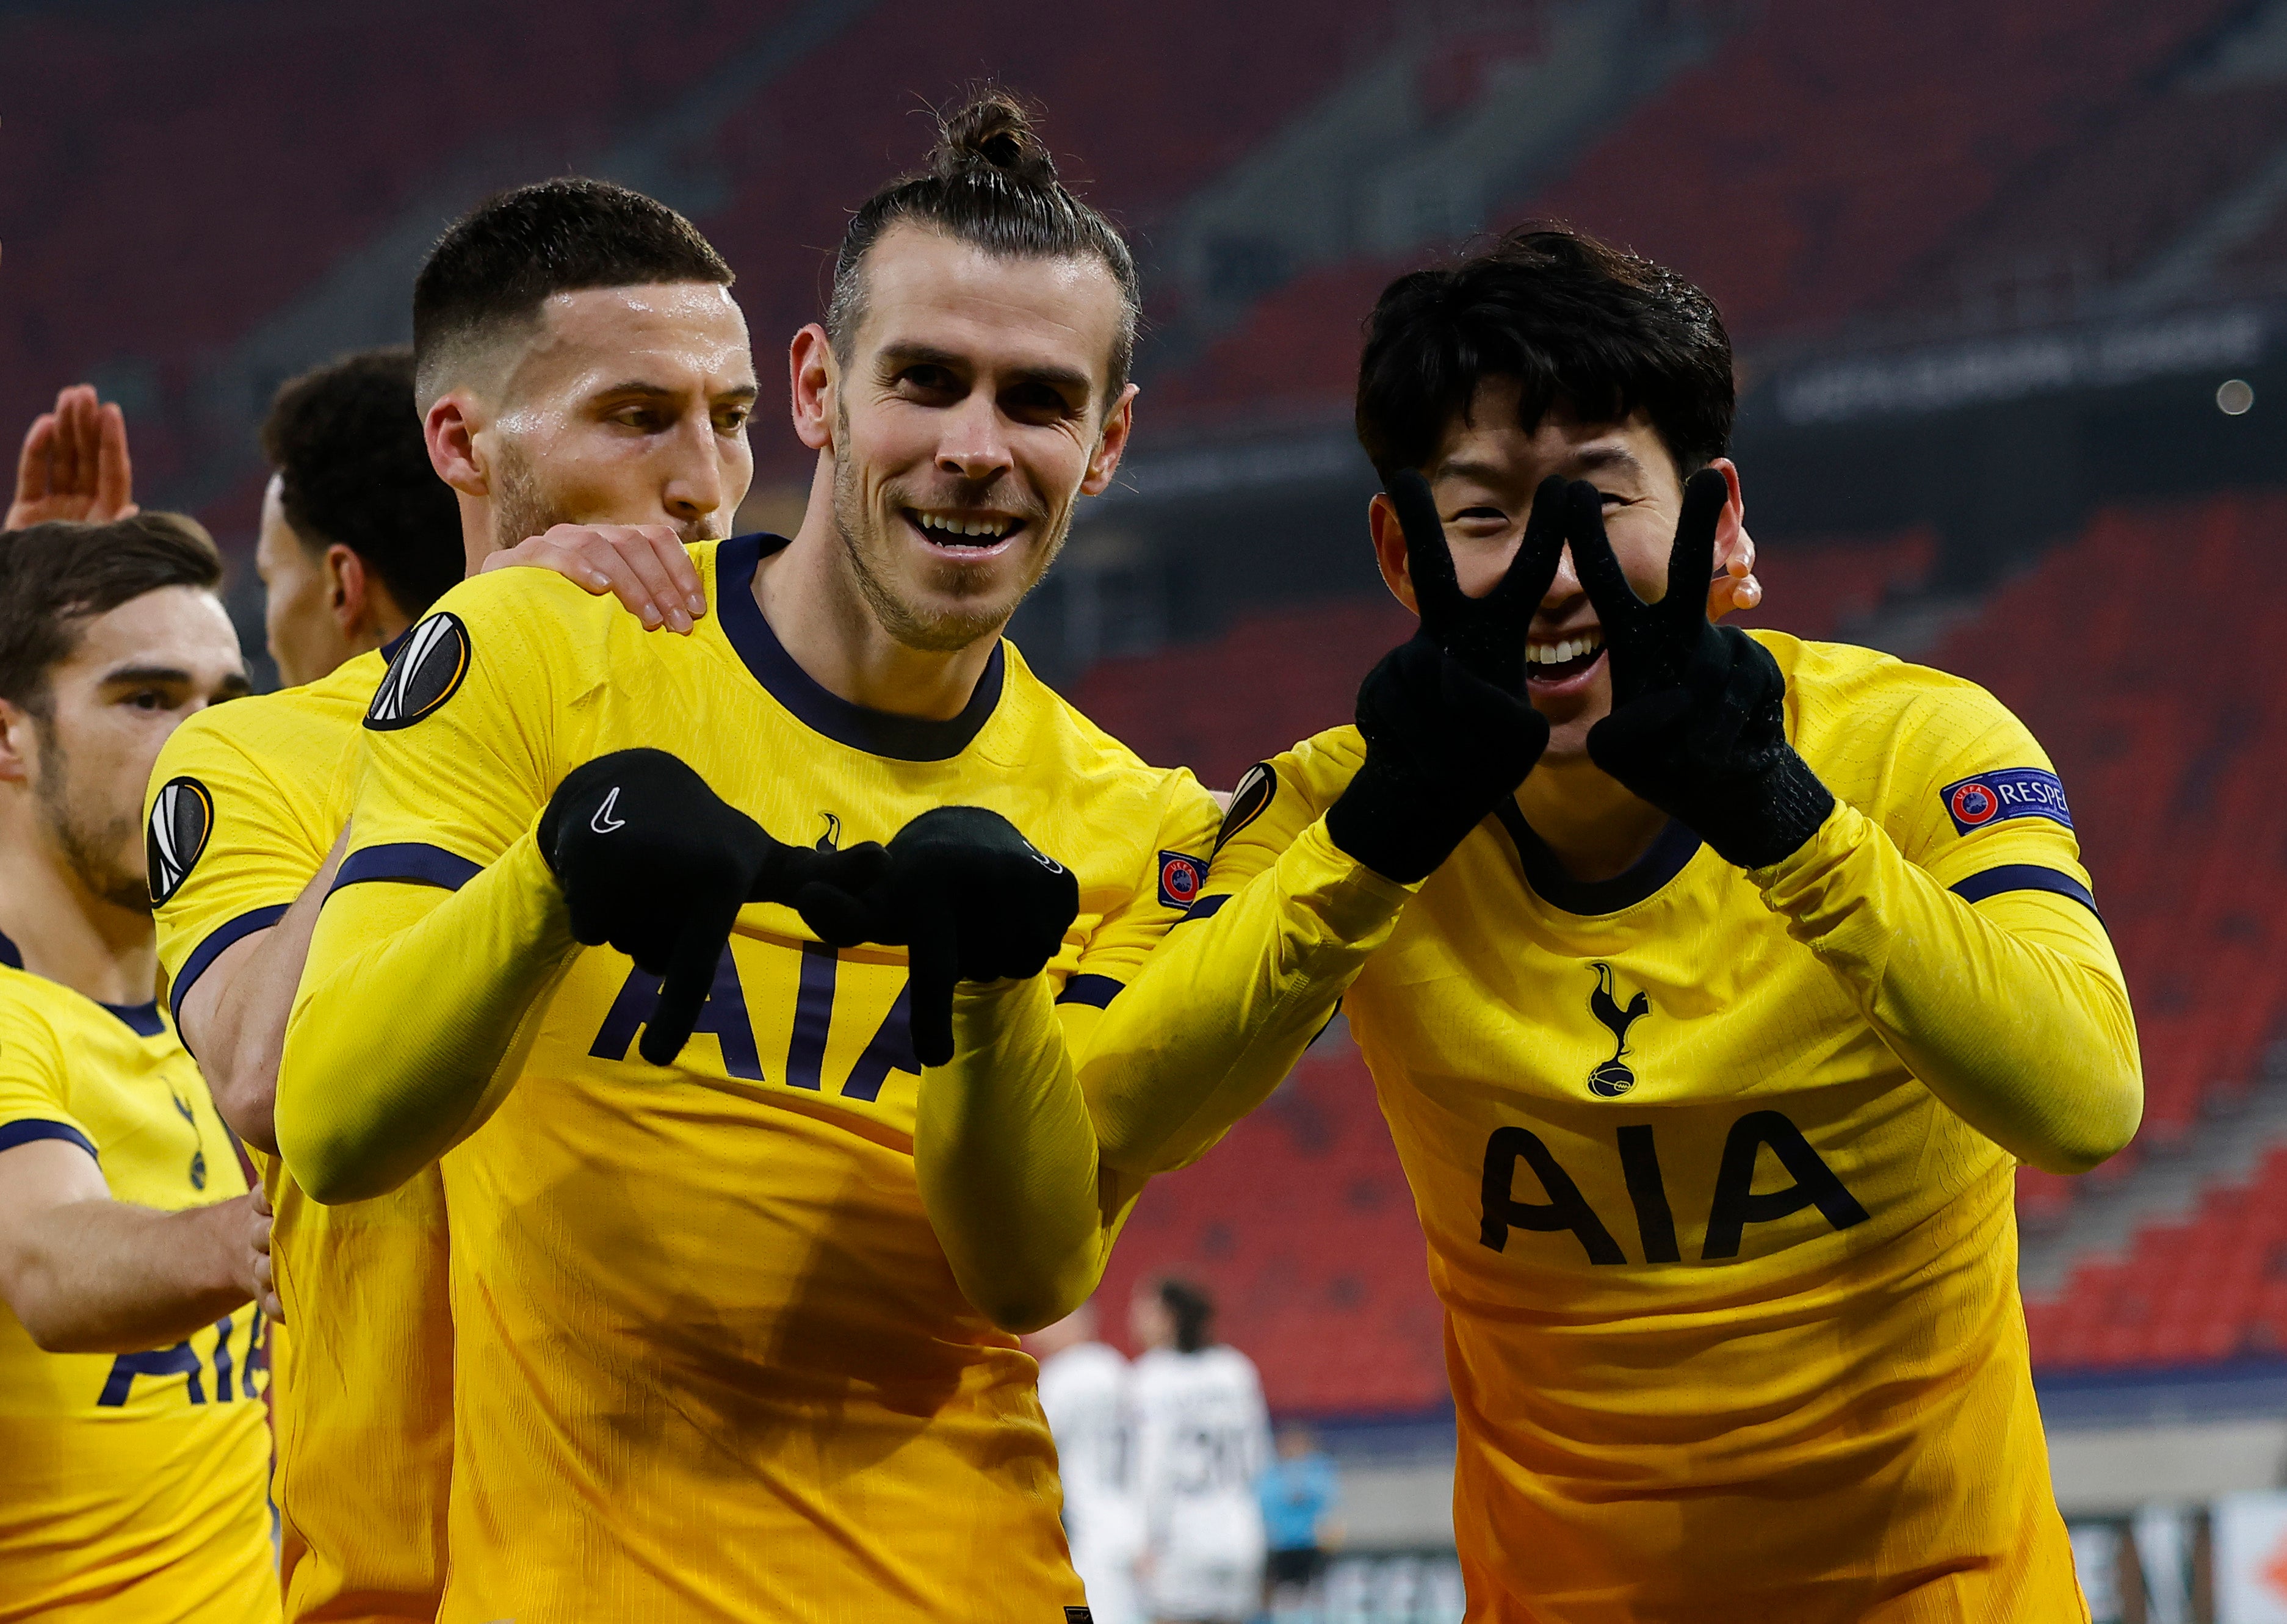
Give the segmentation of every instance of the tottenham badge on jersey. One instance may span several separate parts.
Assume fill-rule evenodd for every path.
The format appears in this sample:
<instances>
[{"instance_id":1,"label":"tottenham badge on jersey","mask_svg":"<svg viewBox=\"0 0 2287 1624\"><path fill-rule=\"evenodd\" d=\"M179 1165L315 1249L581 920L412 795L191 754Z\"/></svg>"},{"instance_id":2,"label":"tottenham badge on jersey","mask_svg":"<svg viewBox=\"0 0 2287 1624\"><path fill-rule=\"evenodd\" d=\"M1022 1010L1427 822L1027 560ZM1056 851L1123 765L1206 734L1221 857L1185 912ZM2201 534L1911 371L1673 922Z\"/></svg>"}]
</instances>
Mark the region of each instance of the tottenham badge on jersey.
<instances>
[{"instance_id":1,"label":"tottenham badge on jersey","mask_svg":"<svg viewBox=\"0 0 2287 1624\"><path fill-rule=\"evenodd\" d=\"M1204 883L1204 866L1198 859L1176 852L1163 851L1159 853L1159 900L1162 906L1181 910L1188 910L1199 895Z\"/></svg>"},{"instance_id":2,"label":"tottenham badge on jersey","mask_svg":"<svg viewBox=\"0 0 2287 1624\"><path fill-rule=\"evenodd\" d=\"M1947 785L1939 793L1959 834L1966 835L1988 825L2019 818L2038 817L2049 819L2069 829L2073 824L2060 779L2053 772L2042 769L2019 768L1989 772Z\"/></svg>"},{"instance_id":3,"label":"tottenham badge on jersey","mask_svg":"<svg viewBox=\"0 0 2287 1624\"><path fill-rule=\"evenodd\" d=\"M376 693L363 725L374 731L391 731L409 726L438 710L460 687L471 666L471 641L464 624L453 614L439 611L427 617L408 632Z\"/></svg>"},{"instance_id":4,"label":"tottenham badge on jersey","mask_svg":"<svg viewBox=\"0 0 2287 1624\"><path fill-rule=\"evenodd\" d=\"M179 889L205 850L214 825L212 794L197 779L177 776L163 786L154 801L146 831L146 870L150 898L154 907L166 904Z\"/></svg>"}]
</instances>

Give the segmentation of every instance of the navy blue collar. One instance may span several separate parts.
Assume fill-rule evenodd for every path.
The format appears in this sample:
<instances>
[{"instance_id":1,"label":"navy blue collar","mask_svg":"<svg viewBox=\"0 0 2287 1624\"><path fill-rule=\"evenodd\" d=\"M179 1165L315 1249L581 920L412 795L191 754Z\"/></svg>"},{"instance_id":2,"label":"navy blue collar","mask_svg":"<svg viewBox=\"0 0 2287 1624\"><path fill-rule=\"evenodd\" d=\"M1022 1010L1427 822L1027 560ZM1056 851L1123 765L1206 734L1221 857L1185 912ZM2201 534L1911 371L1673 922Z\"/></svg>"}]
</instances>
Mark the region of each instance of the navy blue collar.
<instances>
[{"instance_id":1,"label":"navy blue collar","mask_svg":"<svg viewBox=\"0 0 2287 1624\"><path fill-rule=\"evenodd\" d=\"M760 559L788 546L787 537L752 532L724 540L716 550L716 607L728 638L756 680L795 717L815 732L856 749L894 759L920 762L947 760L963 751L995 712L1005 679L1005 650L997 640L971 698L958 716L941 721L896 716L854 705L823 688L788 654L764 616L751 588Z\"/></svg>"},{"instance_id":2,"label":"navy blue collar","mask_svg":"<svg viewBox=\"0 0 2287 1624\"><path fill-rule=\"evenodd\" d=\"M1608 880L1589 882L1571 878L1558 858L1535 833L1512 798L1502 803L1496 812L1515 845L1528 887L1539 898L1563 911L1582 916L1617 913L1650 898L1683 870L1703 844L1699 836L1682 822L1671 820L1663 828L1647 852L1623 873Z\"/></svg>"},{"instance_id":3,"label":"navy blue collar","mask_svg":"<svg viewBox=\"0 0 2287 1624\"><path fill-rule=\"evenodd\" d=\"M143 1038L162 1035L166 1027L154 1001L131 1005L99 1004ZM21 971L24 967L20 951L12 939L0 932L0 964Z\"/></svg>"},{"instance_id":4,"label":"navy blue collar","mask_svg":"<svg viewBox=\"0 0 2287 1624\"><path fill-rule=\"evenodd\" d=\"M421 623L417 618L415 622L378 646L378 652L386 663L392 663L396 654L414 629Z\"/></svg>"}]
</instances>

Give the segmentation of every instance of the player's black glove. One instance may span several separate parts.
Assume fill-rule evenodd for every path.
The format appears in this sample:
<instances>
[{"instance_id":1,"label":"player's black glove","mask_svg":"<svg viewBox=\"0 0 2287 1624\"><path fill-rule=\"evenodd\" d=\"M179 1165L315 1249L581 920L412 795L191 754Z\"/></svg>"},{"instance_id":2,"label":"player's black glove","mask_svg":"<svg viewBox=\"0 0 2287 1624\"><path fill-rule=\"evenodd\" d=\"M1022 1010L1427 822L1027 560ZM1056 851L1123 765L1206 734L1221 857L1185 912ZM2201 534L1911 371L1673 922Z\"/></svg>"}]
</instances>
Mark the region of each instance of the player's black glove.
<instances>
[{"instance_id":1,"label":"player's black glove","mask_svg":"<svg viewBox=\"0 0 2287 1624\"><path fill-rule=\"evenodd\" d=\"M1054 957L1078 914L1079 891L1075 875L1032 845L1001 814L969 805L935 807L909 821L890 843L882 871L854 884L833 883L806 890L801 904L803 916L826 941L845 948L866 942L905 946L909 949L908 1020L915 1056L923 1066L943 1066L954 1058L952 1006L956 983L1036 977Z\"/></svg>"},{"instance_id":2,"label":"player's black glove","mask_svg":"<svg viewBox=\"0 0 2287 1624\"><path fill-rule=\"evenodd\" d=\"M1462 594L1430 492L1418 475L1405 470L1390 477L1388 488L1405 532L1421 630L1375 666L1360 687L1356 717L1367 753L1347 788L1326 812L1328 832L1338 848L1389 879L1408 883L1425 878L1523 780L1547 745L1548 725L1524 697L1527 630L1555 574L1564 536L1563 480L1544 481L1518 551L1502 579L1482 598Z\"/></svg>"},{"instance_id":3,"label":"player's black glove","mask_svg":"<svg viewBox=\"0 0 2287 1624\"><path fill-rule=\"evenodd\" d=\"M1612 710L1587 733L1587 749L1595 764L1630 790L1693 829L1726 860L1749 869L1776 862L1800 848L1832 811L1833 797L1785 738L1784 677L1769 653L1737 629L1712 625L1705 611L1716 532L1729 491L1721 473L1707 469L1689 480L1670 558L1666 595L1648 605L1633 591L1604 535L1600 508L1588 510L1568 528L1576 568L1602 622L1612 692Z\"/></svg>"},{"instance_id":4,"label":"player's black glove","mask_svg":"<svg viewBox=\"0 0 2287 1624\"><path fill-rule=\"evenodd\" d=\"M652 1065L669 1065L689 1039L741 907L752 900L795 906L830 883L861 887L880 873L887 859L878 844L834 852L784 844L718 796L694 770L674 755L653 749L630 749L598 757L567 773L542 813L536 833L541 852L566 895L574 938L590 946L607 942L662 980L655 1008L645 1024L638 1051Z\"/></svg>"}]
</instances>

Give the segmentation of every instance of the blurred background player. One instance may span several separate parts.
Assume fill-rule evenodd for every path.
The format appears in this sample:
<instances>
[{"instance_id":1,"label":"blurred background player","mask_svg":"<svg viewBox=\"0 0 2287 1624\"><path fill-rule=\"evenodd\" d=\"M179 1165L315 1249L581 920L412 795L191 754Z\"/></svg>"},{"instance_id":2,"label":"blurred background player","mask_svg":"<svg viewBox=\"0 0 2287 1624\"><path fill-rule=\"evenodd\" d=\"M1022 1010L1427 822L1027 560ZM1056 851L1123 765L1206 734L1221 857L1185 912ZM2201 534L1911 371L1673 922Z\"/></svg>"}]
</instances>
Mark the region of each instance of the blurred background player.
<instances>
[{"instance_id":1,"label":"blurred background player","mask_svg":"<svg viewBox=\"0 0 2287 1624\"><path fill-rule=\"evenodd\" d=\"M924 1041L1013 1006L1086 1029L1182 911L1162 883L1163 852L1197 863L1217 814L1187 773L1145 768L1033 678L1001 631L1060 547L1080 498L1108 486L1127 441L1136 278L1118 234L1064 188L1019 107L986 95L947 116L926 170L883 186L849 221L826 323L803 326L788 348L794 424L814 465L798 533L699 545L715 611L689 639L647 638L534 571L499 573L455 589L415 632L369 717L351 850L318 923L280 1075L279 1137L297 1178L320 1200L355 1200L394 1186L440 1155L454 1224L456 1436L448 1614L569 1616L608 1594L629 1610L730 1620L820 1611L996 1621L1077 1604L1030 1360L994 1322L1031 1329L1060 1316L1050 1297L1002 1290L995 1260L946 1241L946 1209L972 1199L961 1100L919 1086ZM865 846L946 814L997 839L891 849L882 879L917 867L945 880L958 917L917 897L918 950L832 949L789 909L805 874L843 873ZM720 289L686 288L645 302L719 310L726 370L744 336ZM1012 947L972 963L970 925L1008 920L1020 900L1029 925Z\"/></svg>"},{"instance_id":2,"label":"blurred background player","mask_svg":"<svg viewBox=\"0 0 2287 1624\"><path fill-rule=\"evenodd\" d=\"M1264 1521L1266 1542L1266 1606L1274 1618L1311 1612L1320 1601L1322 1578L1331 1554L1341 1542L1339 1472L1334 1460L1322 1450L1311 1428L1299 1422L1281 1424L1276 1435L1276 1456L1257 1483L1257 1491Z\"/></svg>"},{"instance_id":3,"label":"blurred background player","mask_svg":"<svg viewBox=\"0 0 2287 1624\"><path fill-rule=\"evenodd\" d=\"M174 1006L229 1118L254 1149L278 1212L275 1270L286 1316L276 1388L282 1575L289 1618L433 1619L442 1593L452 1422L447 1224L434 1169L389 1196L337 1212L309 1202L274 1156L273 1104L286 1013L347 812L357 726L385 669L384 648L471 566L531 563L613 594L648 625L688 628L704 606L680 540L721 525L745 488L744 410L752 372L722 353L720 321L658 320L645 296L655 288L694 288L724 304L730 273L682 218L640 194L589 181L563 181L503 194L455 225L435 249L415 291L416 332L443 324L465 344L469 301L495 299L501 279L521 265L524 297L492 313L487 364L448 374L431 408L457 488L442 484L431 459L413 352L355 354L281 388L262 439L277 468L265 496L261 548L271 646L283 675L308 685L248 701L177 735L150 783L152 836L175 857L158 893L162 952ZM493 542L533 524L550 530L503 552ZM503 486L517 491L518 511L502 519L492 511Z\"/></svg>"},{"instance_id":4,"label":"blurred background player","mask_svg":"<svg viewBox=\"0 0 2287 1624\"><path fill-rule=\"evenodd\" d=\"M255 1624L278 1616L265 1483L271 1450L255 1374L262 1366L261 1318L249 1305L265 1229L204 1082L150 996L156 968L138 809L153 759L177 724L246 687L237 639L217 595L222 566L207 535L190 519L153 512L96 526L52 522L0 535L0 1620L75 1618Z\"/></svg>"},{"instance_id":5,"label":"blurred background player","mask_svg":"<svg viewBox=\"0 0 2287 1624\"><path fill-rule=\"evenodd\" d=\"M1155 1624L1241 1624L1255 1616L1263 1596L1266 1533L1255 1486L1271 1455L1269 1418L1255 1367L1244 1353L1214 1340L1214 1303L1200 1288L1180 1280L1162 1279L1139 1288L1131 1303L1130 1335L1141 1351L1131 1370L1131 1395L1136 1440L1136 1484L1146 1546L1139 1567L1145 1605Z\"/></svg>"},{"instance_id":6,"label":"blurred background player","mask_svg":"<svg viewBox=\"0 0 2287 1624\"><path fill-rule=\"evenodd\" d=\"M261 429L261 447L273 472L264 494L255 562L265 588L266 639L282 686L313 683L360 654L381 648L406 629L465 573L458 503L431 467L415 395L412 351L384 349L350 355L282 385Z\"/></svg>"},{"instance_id":7,"label":"blurred background player","mask_svg":"<svg viewBox=\"0 0 2287 1624\"><path fill-rule=\"evenodd\" d=\"M1055 1441L1064 1498L1064 1524L1075 1569L1081 1579L1093 1624L1141 1624L1133 1571L1141 1541L1133 1474L1135 1453L1128 1390L1128 1362L1119 1351L1100 1339L1096 1306L1093 1301L1027 1338L1027 1347L1040 1361L1040 1402Z\"/></svg>"}]
</instances>

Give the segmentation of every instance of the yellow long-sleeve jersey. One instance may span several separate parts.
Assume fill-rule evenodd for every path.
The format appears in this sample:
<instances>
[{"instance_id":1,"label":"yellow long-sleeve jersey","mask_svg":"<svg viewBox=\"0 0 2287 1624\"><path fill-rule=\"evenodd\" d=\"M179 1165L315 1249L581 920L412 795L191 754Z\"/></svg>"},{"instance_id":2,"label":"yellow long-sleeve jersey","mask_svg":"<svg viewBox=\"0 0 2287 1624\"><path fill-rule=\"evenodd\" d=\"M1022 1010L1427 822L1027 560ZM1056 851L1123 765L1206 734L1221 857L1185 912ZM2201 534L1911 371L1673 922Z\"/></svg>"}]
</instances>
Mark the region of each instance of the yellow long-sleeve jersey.
<instances>
[{"instance_id":1,"label":"yellow long-sleeve jersey","mask_svg":"<svg viewBox=\"0 0 2287 1624\"><path fill-rule=\"evenodd\" d=\"M692 1042L672 1068L645 1064L636 1042L658 986L615 950L576 948L530 831L566 771L638 744L680 755L724 797L784 840L886 841L923 809L959 802L996 809L1079 877L1081 913L1045 978L1064 1019L1095 1018L1192 898L1218 812L1189 775L1150 770L1065 707L1001 644L965 711L942 723L890 717L850 706L815 684L778 644L751 589L772 538L746 536L692 550L716 611L690 638L648 638L632 618L541 571L483 575L450 592L409 638L369 711L352 845L318 924L279 1082L281 1149L307 1186L320 1192L389 1182L403 1126L449 1110L461 1141L443 1162L452 1229L456 1438L446 1620L1061 1620L1081 1598L1063 1545L1052 1446L1035 1398L1033 1362L965 1299L926 1212L914 1154L924 1088L907 1040L903 950L829 948L785 907L745 909Z\"/></svg>"},{"instance_id":2,"label":"yellow long-sleeve jersey","mask_svg":"<svg viewBox=\"0 0 2287 1624\"><path fill-rule=\"evenodd\" d=\"M1789 735L1839 803L1813 840L1771 869L1741 872L1674 825L1629 873L1600 884L1573 882L1513 805L1475 832L1415 893L1367 872L1331 844L1321 818L1364 754L1354 730L1325 733L1254 771L1238 791L1200 902L1105 1021L1082 1068L1111 1166L1143 1176L1191 1158L1269 1089L1342 993L1427 1232L1460 1425L1456 1524L1474 1620L1613 1624L1639 1620L2078 1620L2085 1616L2050 1483L2016 1287L2012 1153L2093 1160L2125 1136L2141 1097L2130 1009L2050 764L2020 723L1974 685L1864 651L1757 633L1787 675Z\"/></svg>"},{"instance_id":3,"label":"yellow long-sleeve jersey","mask_svg":"<svg viewBox=\"0 0 2287 1624\"><path fill-rule=\"evenodd\" d=\"M279 1616L264 1485L270 1451L261 1402L262 1320L251 1304L173 1346L123 1355L44 1352L15 1315L0 1305L0 1621L42 1620L51 1624L266 1624ZM44 1139L69 1144L94 1157L114 1200L170 1211L228 1200L248 1187L203 1081L155 1004L112 1008L23 970L13 946L0 938L0 1151Z\"/></svg>"},{"instance_id":4,"label":"yellow long-sleeve jersey","mask_svg":"<svg viewBox=\"0 0 2287 1624\"><path fill-rule=\"evenodd\" d=\"M447 1291L447 1241L441 1175L431 1167L385 1197L334 1208L311 1201L276 1158L251 1152L273 1210L273 1263L286 1324L272 1333L281 1572L288 1620L433 1620L444 1590L446 1512L450 1484L452 1334ZM319 870L350 813L360 721L387 667L379 652L357 656L316 683L203 710L172 733L155 766L149 791L147 846L162 971L171 1010L228 947L276 923Z\"/></svg>"}]
</instances>

